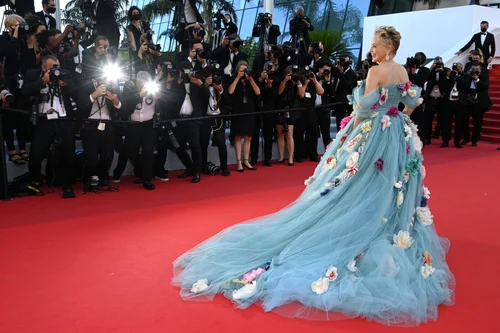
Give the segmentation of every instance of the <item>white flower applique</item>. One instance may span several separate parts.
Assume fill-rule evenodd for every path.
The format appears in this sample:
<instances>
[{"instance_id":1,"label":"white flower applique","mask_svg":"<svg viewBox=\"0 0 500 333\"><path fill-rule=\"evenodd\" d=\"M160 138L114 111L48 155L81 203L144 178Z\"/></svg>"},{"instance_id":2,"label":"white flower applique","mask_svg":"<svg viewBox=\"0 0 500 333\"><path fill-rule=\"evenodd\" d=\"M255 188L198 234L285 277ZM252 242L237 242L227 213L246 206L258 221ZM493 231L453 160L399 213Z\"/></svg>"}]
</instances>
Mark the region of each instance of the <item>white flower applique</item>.
<instances>
[{"instance_id":1,"label":"white flower applique","mask_svg":"<svg viewBox=\"0 0 500 333\"><path fill-rule=\"evenodd\" d=\"M307 180L304 181L304 185L307 186L311 185L315 180L315 177L314 176L310 176Z\"/></svg>"},{"instance_id":2,"label":"white flower applique","mask_svg":"<svg viewBox=\"0 0 500 333\"><path fill-rule=\"evenodd\" d=\"M382 131L386 131L384 130L392 125L392 123L389 116L388 115L384 115L381 119L382 127Z\"/></svg>"},{"instance_id":3,"label":"white flower applique","mask_svg":"<svg viewBox=\"0 0 500 333\"><path fill-rule=\"evenodd\" d=\"M200 279L192 285L191 292L194 293L201 293L207 289L208 287L208 280L206 279Z\"/></svg>"},{"instance_id":4,"label":"white flower applique","mask_svg":"<svg viewBox=\"0 0 500 333\"><path fill-rule=\"evenodd\" d=\"M419 221L422 225L427 226L433 224L433 215L432 215L428 206L424 207L420 207L416 208L416 214Z\"/></svg>"},{"instance_id":5,"label":"white flower applique","mask_svg":"<svg viewBox=\"0 0 500 333\"><path fill-rule=\"evenodd\" d=\"M412 136L412 131L411 127L406 124L404 126L404 130L406 135L405 136L405 141L408 143Z\"/></svg>"},{"instance_id":6,"label":"white flower applique","mask_svg":"<svg viewBox=\"0 0 500 333\"><path fill-rule=\"evenodd\" d=\"M400 208L404 201L404 196L403 191L399 191L397 195L396 204L397 202L397 207Z\"/></svg>"},{"instance_id":7,"label":"white flower applique","mask_svg":"<svg viewBox=\"0 0 500 333\"><path fill-rule=\"evenodd\" d=\"M325 293L327 290L328 292L329 284L337 279L338 275L337 267L331 266L326 270L325 277L323 277L315 281L311 284L311 287L312 291L319 295Z\"/></svg>"},{"instance_id":8,"label":"white flower applique","mask_svg":"<svg viewBox=\"0 0 500 333\"><path fill-rule=\"evenodd\" d=\"M398 233L393 236L394 247L399 247L403 249L406 249L410 247L414 241L410 235L411 234L407 231L400 230Z\"/></svg>"},{"instance_id":9,"label":"white flower applique","mask_svg":"<svg viewBox=\"0 0 500 333\"><path fill-rule=\"evenodd\" d=\"M428 200L430 199L431 193L429 189L427 187L423 186L423 197Z\"/></svg>"},{"instance_id":10,"label":"white flower applique","mask_svg":"<svg viewBox=\"0 0 500 333\"><path fill-rule=\"evenodd\" d=\"M246 284L241 288L233 291L232 294L232 299L236 301L242 301L246 300L251 297L255 294L257 290L257 286L256 281L252 281L252 283Z\"/></svg>"},{"instance_id":11,"label":"white flower applique","mask_svg":"<svg viewBox=\"0 0 500 333\"><path fill-rule=\"evenodd\" d=\"M435 270L432 266L432 258L428 251L424 251L423 256L423 264L421 268L421 273L424 278L425 279L426 279L431 276L434 272Z\"/></svg>"}]
</instances>

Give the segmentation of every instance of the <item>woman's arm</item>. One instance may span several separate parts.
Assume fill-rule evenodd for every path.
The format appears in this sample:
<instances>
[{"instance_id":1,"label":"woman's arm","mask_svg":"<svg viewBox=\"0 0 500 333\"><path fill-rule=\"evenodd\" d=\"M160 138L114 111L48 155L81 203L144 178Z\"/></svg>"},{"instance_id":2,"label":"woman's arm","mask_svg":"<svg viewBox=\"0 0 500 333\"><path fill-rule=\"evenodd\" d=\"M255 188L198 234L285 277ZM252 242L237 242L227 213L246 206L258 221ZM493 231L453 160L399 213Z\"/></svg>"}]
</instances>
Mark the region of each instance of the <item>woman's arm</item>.
<instances>
[{"instance_id":1,"label":"woman's arm","mask_svg":"<svg viewBox=\"0 0 500 333\"><path fill-rule=\"evenodd\" d=\"M253 89L255 95L258 96L261 94L260 89L251 76L247 75L247 79L250 83Z\"/></svg>"},{"instance_id":2,"label":"woman's arm","mask_svg":"<svg viewBox=\"0 0 500 333\"><path fill-rule=\"evenodd\" d=\"M129 39L131 43L132 50L135 52L137 52L136 41L135 42L135 37L132 31L128 28L127 30Z\"/></svg>"},{"instance_id":3,"label":"woman's arm","mask_svg":"<svg viewBox=\"0 0 500 333\"><path fill-rule=\"evenodd\" d=\"M241 76L237 75L231 84L228 89L228 93L231 95L233 94L239 81L240 77Z\"/></svg>"}]
</instances>

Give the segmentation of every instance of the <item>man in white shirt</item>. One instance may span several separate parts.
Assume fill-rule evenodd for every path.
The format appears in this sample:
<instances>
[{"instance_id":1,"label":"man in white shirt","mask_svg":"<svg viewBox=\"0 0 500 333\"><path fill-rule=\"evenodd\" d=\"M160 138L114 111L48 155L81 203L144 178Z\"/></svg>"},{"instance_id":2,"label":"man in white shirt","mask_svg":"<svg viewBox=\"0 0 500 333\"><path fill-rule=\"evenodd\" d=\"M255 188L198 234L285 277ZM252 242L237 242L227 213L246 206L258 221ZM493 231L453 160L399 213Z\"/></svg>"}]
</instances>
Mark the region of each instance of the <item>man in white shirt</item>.
<instances>
[{"instance_id":1,"label":"man in white shirt","mask_svg":"<svg viewBox=\"0 0 500 333\"><path fill-rule=\"evenodd\" d=\"M61 70L58 58L50 55L43 58L41 68L28 71L25 77L22 93L27 99L31 97L36 105L38 121L32 139L30 154L29 169L34 186L38 188L41 181L42 162L48 149L53 142L56 146L57 158L58 162L55 166L57 170L56 176L60 177L63 187L63 198L75 198L72 187L73 177L73 168L75 153L74 122L59 120L63 118L74 118L76 115L71 103L70 96L78 100L77 96L72 92L72 81L68 74Z\"/></svg>"},{"instance_id":2,"label":"man in white shirt","mask_svg":"<svg viewBox=\"0 0 500 333\"><path fill-rule=\"evenodd\" d=\"M40 20L40 21L44 23L48 30L56 29L57 27L56 19L52 16L56 11L56 5L54 0L42 0L42 2L43 10L39 12L36 13Z\"/></svg>"}]
</instances>

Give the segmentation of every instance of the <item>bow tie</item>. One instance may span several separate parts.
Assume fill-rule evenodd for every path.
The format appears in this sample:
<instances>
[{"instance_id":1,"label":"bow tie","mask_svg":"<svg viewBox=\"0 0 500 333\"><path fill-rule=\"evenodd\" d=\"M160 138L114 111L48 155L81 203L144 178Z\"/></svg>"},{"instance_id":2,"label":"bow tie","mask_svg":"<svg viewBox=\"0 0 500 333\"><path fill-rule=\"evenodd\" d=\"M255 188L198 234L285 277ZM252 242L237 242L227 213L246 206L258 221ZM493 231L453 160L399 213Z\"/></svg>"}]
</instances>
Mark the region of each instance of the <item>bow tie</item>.
<instances>
[{"instance_id":1,"label":"bow tie","mask_svg":"<svg viewBox=\"0 0 500 333\"><path fill-rule=\"evenodd\" d=\"M47 14L45 14L46 19L47 18L50 18L51 16Z\"/></svg>"},{"instance_id":2,"label":"bow tie","mask_svg":"<svg viewBox=\"0 0 500 333\"><path fill-rule=\"evenodd\" d=\"M486 35L488 33L481 33L482 35Z\"/></svg>"}]
</instances>

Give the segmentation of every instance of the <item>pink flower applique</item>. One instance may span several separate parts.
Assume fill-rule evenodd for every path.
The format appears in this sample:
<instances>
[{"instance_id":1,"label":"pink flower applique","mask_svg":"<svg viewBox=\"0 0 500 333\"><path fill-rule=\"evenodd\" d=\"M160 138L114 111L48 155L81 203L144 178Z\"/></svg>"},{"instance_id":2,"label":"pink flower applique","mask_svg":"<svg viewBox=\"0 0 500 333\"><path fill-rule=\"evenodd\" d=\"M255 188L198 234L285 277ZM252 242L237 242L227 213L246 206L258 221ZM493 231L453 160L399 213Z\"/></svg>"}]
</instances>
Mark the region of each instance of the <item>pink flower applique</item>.
<instances>
[{"instance_id":1,"label":"pink flower applique","mask_svg":"<svg viewBox=\"0 0 500 333\"><path fill-rule=\"evenodd\" d=\"M406 83L405 90L409 90L407 89L411 88L412 84L412 83L413 82L409 81Z\"/></svg>"},{"instance_id":2,"label":"pink flower applique","mask_svg":"<svg viewBox=\"0 0 500 333\"><path fill-rule=\"evenodd\" d=\"M247 273L243 275L243 282L245 282L247 284L251 283L254 280L260 275L267 271L263 268L259 268L255 270L252 270L252 272Z\"/></svg>"},{"instance_id":3,"label":"pink flower applique","mask_svg":"<svg viewBox=\"0 0 500 333\"><path fill-rule=\"evenodd\" d=\"M340 129L342 130L349 122L352 118L351 116L346 116L348 117L344 117L341 121Z\"/></svg>"},{"instance_id":4,"label":"pink flower applique","mask_svg":"<svg viewBox=\"0 0 500 333\"><path fill-rule=\"evenodd\" d=\"M384 162L382 158L379 158L374 164L379 171L382 171L383 169Z\"/></svg>"},{"instance_id":5,"label":"pink flower applique","mask_svg":"<svg viewBox=\"0 0 500 333\"><path fill-rule=\"evenodd\" d=\"M353 166L349 168L348 168L347 172L350 176L354 176L359 170L359 169L358 165L355 165Z\"/></svg>"},{"instance_id":6,"label":"pink flower applique","mask_svg":"<svg viewBox=\"0 0 500 333\"><path fill-rule=\"evenodd\" d=\"M371 110L376 110L378 107L378 103L375 103L371 108Z\"/></svg>"},{"instance_id":7,"label":"pink flower applique","mask_svg":"<svg viewBox=\"0 0 500 333\"><path fill-rule=\"evenodd\" d=\"M388 96L388 89L384 88L382 88L380 93L379 104L382 105L386 103Z\"/></svg>"},{"instance_id":8,"label":"pink flower applique","mask_svg":"<svg viewBox=\"0 0 500 333\"><path fill-rule=\"evenodd\" d=\"M409 154L411 150L410 144L406 144L406 153Z\"/></svg>"},{"instance_id":9,"label":"pink flower applique","mask_svg":"<svg viewBox=\"0 0 500 333\"><path fill-rule=\"evenodd\" d=\"M391 106L389 109L389 112L388 110L387 115L392 116L397 116L399 114L399 110L395 106Z\"/></svg>"}]
</instances>

